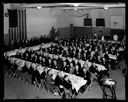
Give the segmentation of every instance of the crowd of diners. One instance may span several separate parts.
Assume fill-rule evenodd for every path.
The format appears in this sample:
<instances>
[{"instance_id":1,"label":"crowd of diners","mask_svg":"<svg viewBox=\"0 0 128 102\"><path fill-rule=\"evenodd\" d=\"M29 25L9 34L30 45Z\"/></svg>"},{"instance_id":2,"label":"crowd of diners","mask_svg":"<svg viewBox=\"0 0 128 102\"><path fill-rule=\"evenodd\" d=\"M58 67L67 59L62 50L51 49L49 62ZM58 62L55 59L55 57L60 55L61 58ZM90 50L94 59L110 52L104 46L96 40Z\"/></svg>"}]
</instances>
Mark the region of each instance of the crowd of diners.
<instances>
[{"instance_id":1,"label":"crowd of diners","mask_svg":"<svg viewBox=\"0 0 128 102\"><path fill-rule=\"evenodd\" d=\"M79 60L80 59L84 61L89 60L91 62L93 62L104 65L106 69L107 68L109 71L109 66L110 64L112 69L116 68L112 65L114 65L122 59L123 59L124 55L123 51L118 50L121 48L123 49L126 47L123 44L119 43L118 43L104 42L100 40L92 39L80 38L78 39L72 39L62 40L57 43L56 44L55 46L51 46L51 47L46 49L48 53L59 55L66 57L75 58ZM114 55L118 58L116 59L111 59L109 58L109 54Z\"/></svg>"},{"instance_id":2,"label":"crowd of diners","mask_svg":"<svg viewBox=\"0 0 128 102\"><path fill-rule=\"evenodd\" d=\"M31 39L21 40L17 40L13 41L13 40L8 42L6 41L5 40L4 47L4 52L9 51L16 49L27 47L29 47L41 44L42 43L48 43L52 42L52 40L49 36L43 35L39 37L32 37Z\"/></svg>"},{"instance_id":3,"label":"crowd of diners","mask_svg":"<svg viewBox=\"0 0 128 102\"><path fill-rule=\"evenodd\" d=\"M122 51L119 51L119 48L125 48L125 45L123 45L120 43L114 43L107 41L103 41L95 39L85 38L77 38L73 39L67 39L58 41L57 40L55 44L48 48L41 48L37 51L34 51L30 49L25 49L27 50L23 53L17 53L17 55L12 57L20 58L21 59L35 63L42 64L40 65L48 67L62 71L82 77L86 80L87 80L87 85L90 85L91 83L91 77L92 73L96 75L98 79L98 81L101 85L101 80L106 77L109 77L109 70L111 69L115 69L115 66L113 66L119 62L119 61L123 59L124 55L123 55ZM40 81L41 77L46 75L45 70L40 76L39 72L33 69L32 66L28 69L25 65L22 71L27 72L32 75L32 83L34 83L36 78L40 86ZM107 70L103 71L98 71L96 64L100 64L104 66ZM117 57L117 59L110 59L108 54L116 55ZM56 79L59 85L61 82L57 75ZM71 85L68 83L67 83L68 84L64 83L67 87ZM88 62L91 62L91 66L88 65ZM83 65L81 60L85 61ZM50 73L49 70L48 73ZM53 82L52 79L51 82Z\"/></svg>"}]
</instances>

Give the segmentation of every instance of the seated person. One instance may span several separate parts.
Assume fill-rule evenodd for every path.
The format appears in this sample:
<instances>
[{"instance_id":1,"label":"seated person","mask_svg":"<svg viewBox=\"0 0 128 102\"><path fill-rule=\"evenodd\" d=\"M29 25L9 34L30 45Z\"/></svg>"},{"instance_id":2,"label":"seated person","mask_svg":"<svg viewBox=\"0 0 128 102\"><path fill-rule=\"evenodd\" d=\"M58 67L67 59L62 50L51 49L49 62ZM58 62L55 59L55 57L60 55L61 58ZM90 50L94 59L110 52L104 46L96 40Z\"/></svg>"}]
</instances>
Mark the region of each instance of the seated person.
<instances>
[{"instance_id":1,"label":"seated person","mask_svg":"<svg viewBox=\"0 0 128 102\"><path fill-rule=\"evenodd\" d=\"M22 51L19 56L19 58L23 59L24 58L23 53Z\"/></svg>"},{"instance_id":2,"label":"seated person","mask_svg":"<svg viewBox=\"0 0 128 102\"><path fill-rule=\"evenodd\" d=\"M81 59L84 61L86 61L86 53L81 54L83 55Z\"/></svg>"},{"instance_id":3,"label":"seated person","mask_svg":"<svg viewBox=\"0 0 128 102\"><path fill-rule=\"evenodd\" d=\"M41 79L40 74L39 72L36 68L34 74L35 72L35 76L37 80L37 85L40 86L41 84L41 82L40 77Z\"/></svg>"},{"instance_id":4,"label":"seated person","mask_svg":"<svg viewBox=\"0 0 128 102\"><path fill-rule=\"evenodd\" d=\"M49 58L47 57L45 57L45 65L48 66L49 66Z\"/></svg>"},{"instance_id":5,"label":"seated person","mask_svg":"<svg viewBox=\"0 0 128 102\"><path fill-rule=\"evenodd\" d=\"M82 59L82 57L81 53L78 53L76 57L76 59Z\"/></svg>"},{"instance_id":6,"label":"seated person","mask_svg":"<svg viewBox=\"0 0 128 102\"><path fill-rule=\"evenodd\" d=\"M46 66L45 63L45 58L42 58L42 66Z\"/></svg>"},{"instance_id":7,"label":"seated person","mask_svg":"<svg viewBox=\"0 0 128 102\"><path fill-rule=\"evenodd\" d=\"M88 71L89 70L84 68L83 70L84 72L84 77L83 78L88 81L87 82L86 84L87 86L91 84L91 73Z\"/></svg>"},{"instance_id":8,"label":"seated person","mask_svg":"<svg viewBox=\"0 0 128 102\"><path fill-rule=\"evenodd\" d=\"M37 62L37 63L42 64L42 57L40 55L39 58Z\"/></svg>"},{"instance_id":9,"label":"seated person","mask_svg":"<svg viewBox=\"0 0 128 102\"><path fill-rule=\"evenodd\" d=\"M89 61L90 60L86 60L84 64L83 63L83 68L89 69L89 63L88 65Z\"/></svg>"},{"instance_id":10,"label":"seated person","mask_svg":"<svg viewBox=\"0 0 128 102\"><path fill-rule=\"evenodd\" d=\"M67 72L68 72L68 70L67 65L65 60L63 63L62 71Z\"/></svg>"},{"instance_id":11,"label":"seated person","mask_svg":"<svg viewBox=\"0 0 128 102\"><path fill-rule=\"evenodd\" d=\"M81 77L83 77L86 81L87 79L87 83L83 86L80 88L80 92L84 93L88 85L89 86L91 83L91 74L90 73L87 69L83 68L83 72L81 73Z\"/></svg>"},{"instance_id":12,"label":"seated person","mask_svg":"<svg viewBox=\"0 0 128 102\"><path fill-rule=\"evenodd\" d=\"M62 55L59 55L59 58L57 60L58 70L62 70L63 64L63 60L61 59L62 57Z\"/></svg>"},{"instance_id":13,"label":"seated person","mask_svg":"<svg viewBox=\"0 0 128 102\"><path fill-rule=\"evenodd\" d=\"M71 82L68 77L68 75L66 75L64 76L63 85L64 87L69 90L70 89L72 88Z\"/></svg>"},{"instance_id":14,"label":"seated person","mask_svg":"<svg viewBox=\"0 0 128 102\"><path fill-rule=\"evenodd\" d=\"M64 50L63 55L65 57L67 57L67 53L66 50Z\"/></svg>"},{"instance_id":15,"label":"seated person","mask_svg":"<svg viewBox=\"0 0 128 102\"><path fill-rule=\"evenodd\" d=\"M57 69L58 69L56 60L53 60L53 63L52 68Z\"/></svg>"},{"instance_id":16,"label":"seated person","mask_svg":"<svg viewBox=\"0 0 128 102\"><path fill-rule=\"evenodd\" d=\"M73 57L72 61L74 68L76 64L75 63L75 57Z\"/></svg>"},{"instance_id":17,"label":"seated person","mask_svg":"<svg viewBox=\"0 0 128 102\"><path fill-rule=\"evenodd\" d=\"M54 81L52 78L52 72L51 71L53 70L49 69L47 72L45 83L46 89L52 91L50 92L55 92L55 88Z\"/></svg>"},{"instance_id":18,"label":"seated person","mask_svg":"<svg viewBox=\"0 0 128 102\"><path fill-rule=\"evenodd\" d=\"M95 63L100 64L102 64L102 60L100 56L98 56L97 61L96 59Z\"/></svg>"},{"instance_id":19,"label":"seated person","mask_svg":"<svg viewBox=\"0 0 128 102\"><path fill-rule=\"evenodd\" d=\"M44 71L40 74L40 78L43 79L45 79L47 74L48 68L46 67L44 67Z\"/></svg>"},{"instance_id":20,"label":"seated person","mask_svg":"<svg viewBox=\"0 0 128 102\"><path fill-rule=\"evenodd\" d=\"M80 74L79 71L79 67L80 66L76 65L73 73L74 74L77 76L81 75Z\"/></svg>"},{"instance_id":21,"label":"seated person","mask_svg":"<svg viewBox=\"0 0 128 102\"><path fill-rule=\"evenodd\" d=\"M52 60L49 58L48 62L48 66L46 67L52 68Z\"/></svg>"},{"instance_id":22,"label":"seated person","mask_svg":"<svg viewBox=\"0 0 128 102\"><path fill-rule=\"evenodd\" d=\"M72 62L71 61L68 73L73 74L73 73L75 69L75 67L74 67Z\"/></svg>"},{"instance_id":23,"label":"seated person","mask_svg":"<svg viewBox=\"0 0 128 102\"><path fill-rule=\"evenodd\" d=\"M35 84L35 76L36 78L35 74L35 70L37 69L33 68L32 64L34 63L31 63L31 65L29 69L29 73L32 77L32 79L31 83L34 84Z\"/></svg>"},{"instance_id":24,"label":"seated person","mask_svg":"<svg viewBox=\"0 0 128 102\"><path fill-rule=\"evenodd\" d=\"M35 64L36 62L37 64L38 57L37 59L37 55L35 55L33 60Z\"/></svg>"},{"instance_id":25,"label":"seated person","mask_svg":"<svg viewBox=\"0 0 128 102\"><path fill-rule=\"evenodd\" d=\"M58 94L62 95L60 94L62 93L64 92L63 85L63 80L64 80L61 74L58 72L56 77L54 81L55 83L54 84L59 88L59 92L61 92Z\"/></svg>"},{"instance_id":26,"label":"seated person","mask_svg":"<svg viewBox=\"0 0 128 102\"><path fill-rule=\"evenodd\" d=\"M96 67L97 67L94 62L93 62L89 69L90 72L94 74L98 74L98 71Z\"/></svg>"},{"instance_id":27,"label":"seated person","mask_svg":"<svg viewBox=\"0 0 128 102\"><path fill-rule=\"evenodd\" d=\"M31 54L30 61L32 61L33 63L34 59L34 54Z\"/></svg>"},{"instance_id":28,"label":"seated person","mask_svg":"<svg viewBox=\"0 0 128 102\"><path fill-rule=\"evenodd\" d=\"M82 60L78 60L77 64L79 67L80 70L81 68L81 62L80 61Z\"/></svg>"},{"instance_id":29,"label":"seated person","mask_svg":"<svg viewBox=\"0 0 128 102\"><path fill-rule=\"evenodd\" d=\"M70 63L69 61L69 57L67 57L66 60L65 60L67 65L65 66L69 67Z\"/></svg>"},{"instance_id":30,"label":"seated person","mask_svg":"<svg viewBox=\"0 0 128 102\"><path fill-rule=\"evenodd\" d=\"M28 72L29 70L27 66L27 64L26 62L23 68L22 67L22 72Z\"/></svg>"},{"instance_id":31,"label":"seated person","mask_svg":"<svg viewBox=\"0 0 128 102\"><path fill-rule=\"evenodd\" d=\"M61 75L60 75L58 71L56 78L55 79L55 84L56 86L63 85L63 79Z\"/></svg>"},{"instance_id":32,"label":"seated person","mask_svg":"<svg viewBox=\"0 0 128 102\"><path fill-rule=\"evenodd\" d=\"M75 57L76 57L76 51L74 49L71 56L72 58Z\"/></svg>"},{"instance_id":33,"label":"seated person","mask_svg":"<svg viewBox=\"0 0 128 102\"><path fill-rule=\"evenodd\" d=\"M27 54L26 52L24 60L25 59L27 62L30 58L28 52Z\"/></svg>"}]
</instances>

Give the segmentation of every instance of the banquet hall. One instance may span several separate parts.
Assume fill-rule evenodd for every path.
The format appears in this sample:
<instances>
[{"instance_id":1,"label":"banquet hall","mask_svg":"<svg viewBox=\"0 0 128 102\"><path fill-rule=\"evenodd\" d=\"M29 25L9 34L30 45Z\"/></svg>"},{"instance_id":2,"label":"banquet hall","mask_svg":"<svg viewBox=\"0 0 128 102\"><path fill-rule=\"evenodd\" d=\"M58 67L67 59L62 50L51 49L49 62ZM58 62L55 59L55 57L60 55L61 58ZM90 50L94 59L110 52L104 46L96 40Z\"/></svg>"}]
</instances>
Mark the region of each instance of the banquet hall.
<instances>
[{"instance_id":1,"label":"banquet hall","mask_svg":"<svg viewBox=\"0 0 128 102\"><path fill-rule=\"evenodd\" d=\"M126 100L126 92L125 81L127 73L126 52L125 14L125 6L126 6L124 2L102 3L86 3L3 3L4 27L4 46L3 44L4 56L4 100L13 99L103 99L122 100Z\"/></svg>"}]
</instances>

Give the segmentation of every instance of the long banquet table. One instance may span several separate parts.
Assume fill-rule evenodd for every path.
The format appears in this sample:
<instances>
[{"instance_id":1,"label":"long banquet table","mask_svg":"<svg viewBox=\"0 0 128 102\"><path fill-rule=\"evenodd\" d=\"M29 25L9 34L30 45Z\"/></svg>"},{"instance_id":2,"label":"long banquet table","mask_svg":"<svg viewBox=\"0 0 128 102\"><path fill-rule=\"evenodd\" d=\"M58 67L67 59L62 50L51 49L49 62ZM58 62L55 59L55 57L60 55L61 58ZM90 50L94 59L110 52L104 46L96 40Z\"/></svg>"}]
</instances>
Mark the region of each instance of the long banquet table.
<instances>
[{"instance_id":1,"label":"long banquet table","mask_svg":"<svg viewBox=\"0 0 128 102\"><path fill-rule=\"evenodd\" d=\"M51 68L46 67L49 69L51 69L53 76L52 78L55 79L57 75L58 72L62 73L62 77L63 76L67 75L69 79L70 80L72 85L72 89L73 89L77 90L75 91L78 92L80 88L84 85L86 85L87 82L88 81L83 78L78 76L77 76L73 74L71 74L61 71ZM10 58L11 63L17 63L18 66L18 70L22 70L22 68L25 64L26 61L29 65L32 63L33 65L33 67L37 67L37 71L38 70L40 74L44 71L44 67L43 67L38 64L34 63L20 59L13 57Z\"/></svg>"}]
</instances>

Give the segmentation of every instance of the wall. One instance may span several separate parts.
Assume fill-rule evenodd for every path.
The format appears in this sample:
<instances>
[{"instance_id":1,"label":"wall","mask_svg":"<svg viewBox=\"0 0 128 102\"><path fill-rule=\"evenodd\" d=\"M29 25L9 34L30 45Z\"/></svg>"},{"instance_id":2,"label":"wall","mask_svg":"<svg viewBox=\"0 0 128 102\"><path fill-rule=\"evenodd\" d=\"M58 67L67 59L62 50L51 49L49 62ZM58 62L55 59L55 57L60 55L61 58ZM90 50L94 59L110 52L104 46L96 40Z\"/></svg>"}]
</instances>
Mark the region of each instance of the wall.
<instances>
[{"instance_id":1,"label":"wall","mask_svg":"<svg viewBox=\"0 0 128 102\"><path fill-rule=\"evenodd\" d=\"M101 33L105 36L112 36L114 34L118 34L118 35L121 39L123 34L124 36L125 24L125 9L123 8L115 8L117 9L113 8L115 9L110 9L106 10L102 9L95 9L85 11L88 12L89 16L89 18L92 18L92 26L93 27L89 28L93 30L91 32L88 27L84 27L84 18L87 18L85 17L74 17L74 23L73 23L75 27L74 32L74 37L80 37L84 36L85 33L90 35L93 34L94 34L94 32L98 34L100 30L102 32L104 33ZM120 24L116 27L114 26L111 26L111 18L114 17L114 16L118 18L120 16L122 16L123 19L122 22L119 22L118 20L116 21ZM95 21L96 23L96 18L105 18L105 27L96 27Z\"/></svg>"},{"instance_id":2,"label":"wall","mask_svg":"<svg viewBox=\"0 0 128 102\"><path fill-rule=\"evenodd\" d=\"M51 27L54 26L56 27L56 15L53 16L52 13L51 13L49 8L44 8L40 9L28 9L26 10L27 26L27 36L29 40L31 37L44 35L48 35L50 30L51 30Z\"/></svg>"},{"instance_id":3,"label":"wall","mask_svg":"<svg viewBox=\"0 0 128 102\"><path fill-rule=\"evenodd\" d=\"M70 36L70 32L69 27L70 29L70 24L72 24L76 27L78 27L74 30L76 31L75 35L78 34L79 36L79 30L77 29L80 29L80 31L84 31L85 34L85 30L81 30L85 28L78 28L80 27L84 27L83 24L84 21L83 21L85 17L74 17L67 14L63 11L61 10L57 10L53 12L48 8L43 8L41 9L27 9L26 11L27 29L27 36L29 40L31 37L43 35L45 34L48 35L51 28L53 26L58 29L60 33L59 34L59 38L71 37ZM123 22L122 24L124 30L125 26L125 9L123 8L120 8L116 9L110 9L106 10L102 9L94 9L86 11L89 13L89 17L92 18L93 25L93 29L92 32L100 32L98 31L102 28L95 28L95 19L101 17L101 18L105 18L105 28L103 28L103 31L106 36L109 35L110 35L111 31L110 30L110 20L111 16L123 16ZM4 17L4 34L8 34L8 28L9 24L8 17ZM10 4L6 4L5 6L4 4L4 12L7 11L7 8L10 8ZM87 30L86 30L86 32L91 32ZM82 32L81 33L82 35Z\"/></svg>"},{"instance_id":4,"label":"wall","mask_svg":"<svg viewBox=\"0 0 128 102\"><path fill-rule=\"evenodd\" d=\"M73 17L67 14L63 11L62 10L58 10L56 11L57 13L57 28L63 28L71 26L70 25L71 23L72 25L74 20Z\"/></svg>"},{"instance_id":5,"label":"wall","mask_svg":"<svg viewBox=\"0 0 128 102\"><path fill-rule=\"evenodd\" d=\"M10 9L10 4L4 4L4 12L3 17L4 15L4 41L8 41L9 37L8 39L9 35L8 37L9 32L8 34L9 24L9 17L5 17L4 13L5 14L6 13L8 12L7 9Z\"/></svg>"},{"instance_id":6,"label":"wall","mask_svg":"<svg viewBox=\"0 0 128 102\"><path fill-rule=\"evenodd\" d=\"M121 28L125 29L125 8L115 8L111 9L106 9L108 10L102 9L96 9L88 10L89 16L89 18L92 18L92 21L93 27L96 27L95 21L96 23L96 18L105 18L105 26L106 28L110 28L112 26L110 24L111 16L123 16L123 20L122 27L119 29L123 29ZM74 24L73 22L74 26L83 26L84 20L85 17L74 17Z\"/></svg>"},{"instance_id":7,"label":"wall","mask_svg":"<svg viewBox=\"0 0 128 102\"><path fill-rule=\"evenodd\" d=\"M58 39L69 38L70 38L70 27L66 27L64 28L58 28L58 30L59 36L58 34Z\"/></svg>"},{"instance_id":8,"label":"wall","mask_svg":"<svg viewBox=\"0 0 128 102\"><path fill-rule=\"evenodd\" d=\"M27 18L27 36L29 40L31 37L43 35L48 35L50 30L51 30L51 27L54 26L54 27L59 29L60 28L66 28L66 30L68 26L69 27L72 22L73 24L73 20L72 17L71 17L63 12L62 10L53 10L53 12L48 8L44 8L40 9L28 9L26 10ZM59 34L61 34L60 37L62 37L62 33Z\"/></svg>"},{"instance_id":9,"label":"wall","mask_svg":"<svg viewBox=\"0 0 128 102\"><path fill-rule=\"evenodd\" d=\"M72 17L67 14L63 11L62 10L58 10L56 11L57 19L57 28L59 35L58 34L58 39L69 38L70 38L70 24L73 24L73 20L74 21Z\"/></svg>"}]
</instances>

